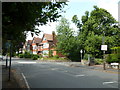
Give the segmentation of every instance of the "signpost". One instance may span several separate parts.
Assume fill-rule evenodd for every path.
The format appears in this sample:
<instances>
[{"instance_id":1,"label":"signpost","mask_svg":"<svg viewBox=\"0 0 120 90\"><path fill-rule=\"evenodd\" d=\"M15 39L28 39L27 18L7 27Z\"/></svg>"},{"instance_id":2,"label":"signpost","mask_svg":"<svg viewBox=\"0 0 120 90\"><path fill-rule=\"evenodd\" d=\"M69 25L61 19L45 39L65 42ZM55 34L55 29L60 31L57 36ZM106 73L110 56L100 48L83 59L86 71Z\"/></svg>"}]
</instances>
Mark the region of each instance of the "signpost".
<instances>
[{"instance_id":1,"label":"signpost","mask_svg":"<svg viewBox=\"0 0 120 90\"><path fill-rule=\"evenodd\" d=\"M82 59L82 53L83 53L82 49L80 50L81 56L81 61Z\"/></svg>"},{"instance_id":2,"label":"signpost","mask_svg":"<svg viewBox=\"0 0 120 90\"><path fill-rule=\"evenodd\" d=\"M105 51L107 51L107 45L101 45L101 49L103 52L103 61L104 59L103 63L104 61L103 65L103 69L106 70L105 63L106 63L105 60Z\"/></svg>"}]
</instances>

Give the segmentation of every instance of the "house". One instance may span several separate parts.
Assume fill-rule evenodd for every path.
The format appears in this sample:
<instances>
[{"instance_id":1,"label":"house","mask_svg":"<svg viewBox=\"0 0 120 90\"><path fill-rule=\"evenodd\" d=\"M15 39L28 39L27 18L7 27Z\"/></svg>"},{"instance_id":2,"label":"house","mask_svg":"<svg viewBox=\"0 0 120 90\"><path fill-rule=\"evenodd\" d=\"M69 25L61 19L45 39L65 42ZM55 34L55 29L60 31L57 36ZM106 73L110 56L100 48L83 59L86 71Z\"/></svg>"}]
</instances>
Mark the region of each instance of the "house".
<instances>
[{"instance_id":1,"label":"house","mask_svg":"<svg viewBox=\"0 0 120 90\"><path fill-rule=\"evenodd\" d=\"M38 48L40 48L39 44L40 44L42 39L38 37L34 37L32 41L32 53L35 54L39 54L40 53L40 49Z\"/></svg>"},{"instance_id":2,"label":"house","mask_svg":"<svg viewBox=\"0 0 120 90\"><path fill-rule=\"evenodd\" d=\"M32 53L32 40L28 40L28 42L27 40L23 46L23 53L25 53L25 51Z\"/></svg>"},{"instance_id":3,"label":"house","mask_svg":"<svg viewBox=\"0 0 120 90\"><path fill-rule=\"evenodd\" d=\"M47 57L53 55L51 56L60 55L58 56L63 57L63 55L59 53L58 54L56 50L55 47L56 49L56 44L57 42L55 32L51 33L53 34L45 34L47 33L43 34L43 37L42 38L36 37L33 38L33 40L28 40L24 48L26 48L26 52L27 51L33 54L39 54L43 56L43 57Z\"/></svg>"},{"instance_id":4,"label":"house","mask_svg":"<svg viewBox=\"0 0 120 90\"><path fill-rule=\"evenodd\" d=\"M55 33L51 33L53 34L44 34L42 38L41 43L39 45L40 47L39 48L41 52L40 54L42 54L44 56L49 56L50 54L51 49L52 50L52 54L53 56L56 55L55 47L56 45L56 37Z\"/></svg>"}]
</instances>

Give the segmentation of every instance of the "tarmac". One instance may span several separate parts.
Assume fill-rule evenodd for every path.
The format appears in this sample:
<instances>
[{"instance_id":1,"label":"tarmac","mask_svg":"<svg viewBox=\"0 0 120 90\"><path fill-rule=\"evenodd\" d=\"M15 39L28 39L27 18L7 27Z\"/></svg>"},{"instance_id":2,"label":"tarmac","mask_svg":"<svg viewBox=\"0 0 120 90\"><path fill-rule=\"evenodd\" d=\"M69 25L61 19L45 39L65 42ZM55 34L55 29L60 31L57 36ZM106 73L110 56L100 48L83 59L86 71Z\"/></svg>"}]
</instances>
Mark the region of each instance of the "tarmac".
<instances>
[{"instance_id":1,"label":"tarmac","mask_svg":"<svg viewBox=\"0 0 120 90\"><path fill-rule=\"evenodd\" d=\"M20 73L15 71L17 70L12 69L11 72L10 82L9 79L9 69L5 67L7 66L3 65L0 65L2 66L2 70L0 69L2 71L2 75L0 72L0 76L1 78L2 76L2 81L0 77L0 84L2 86L2 90L7 90L20 89L21 90L26 89L26 87L23 77L19 74ZM72 67L76 67L87 68L88 69L97 70L110 73L116 73L116 74L120 73L120 70L107 68L106 70L103 70L103 66L101 65L95 65L91 66L85 65L81 65L80 62L58 62L56 63L60 64ZM39 63L41 63L41 60L40 62L36 61Z\"/></svg>"}]
</instances>

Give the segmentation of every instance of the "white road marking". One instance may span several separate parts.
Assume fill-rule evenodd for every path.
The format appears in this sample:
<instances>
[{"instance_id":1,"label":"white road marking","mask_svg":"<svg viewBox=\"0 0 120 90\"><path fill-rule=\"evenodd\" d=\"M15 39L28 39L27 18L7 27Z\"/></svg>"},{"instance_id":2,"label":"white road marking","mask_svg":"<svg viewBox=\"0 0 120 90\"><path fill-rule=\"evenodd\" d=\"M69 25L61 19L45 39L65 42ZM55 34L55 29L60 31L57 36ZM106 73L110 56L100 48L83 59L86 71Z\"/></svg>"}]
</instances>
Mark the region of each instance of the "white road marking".
<instances>
[{"instance_id":1,"label":"white road marking","mask_svg":"<svg viewBox=\"0 0 120 90\"><path fill-rule=\"evenodd\" d=\"M37 62L19 62L17 63L28 64L33 64Z\"/></svg>"},{"instance_id":2,"label":"white road marking","mask_svg":"<svg viewBox=\"0 0 120 90\"><path fill-rule=\"evenodd\" d=\"M103 82L103 85L109 84L118 83L117 81L112 81L108 82Z\"/></svg>"},{"instance_id":3,"label":"white road marking","mask_svg":"<svg viewBox=\"0 0 120 90\"><path fill-rule=\"evenodd\" d=\"M57 70L59 68L53 68L50 70Z\"/></svg>"},{"instance_id":4,"label":"white road marking","mask_svg":"<svg viewBox=\"0 0 120 90\"><path fill-rule=\"evenodd\" d=\"M24 79L28 89L30 90L29 84L28 83L23 73L21 73Z\"/></svg>"},{"instance_id":5,"label":"white road marking","mask_svg":"<svg viewBox=\"0 0 120 90\"><path fill-rule=\"evenodd\" d=\"M77 77L86 76L84 75L74 75Z\"/></svg>"}]
</instances>

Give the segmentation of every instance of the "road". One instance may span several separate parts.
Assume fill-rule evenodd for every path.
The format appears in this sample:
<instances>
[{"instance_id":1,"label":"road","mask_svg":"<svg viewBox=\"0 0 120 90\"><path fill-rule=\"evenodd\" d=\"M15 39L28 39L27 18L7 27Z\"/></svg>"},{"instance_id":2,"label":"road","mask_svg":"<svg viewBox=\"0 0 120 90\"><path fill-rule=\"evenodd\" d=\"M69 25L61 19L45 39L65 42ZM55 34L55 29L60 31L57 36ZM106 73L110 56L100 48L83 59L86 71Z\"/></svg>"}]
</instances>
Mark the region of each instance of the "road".
<instances>
[{"instance_id":1,"label":"road","mask_svg":"<svg viewBox=\"0 0 120 90\"><path fill-rule=\"evenodd\" d=\"M118 74L105 72L95 70L86 68L81 66L82 67L73 67L62 65L61 63L47 62L39 62L39 63L35 61L27 60L14 60L16 59L12 60L12 68L16 68L19 72L21 72L25 79L27 83L30 88L118 88Z\"/></svg>"}]
</instances>

